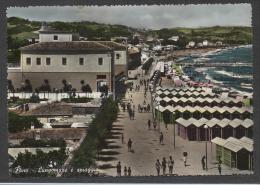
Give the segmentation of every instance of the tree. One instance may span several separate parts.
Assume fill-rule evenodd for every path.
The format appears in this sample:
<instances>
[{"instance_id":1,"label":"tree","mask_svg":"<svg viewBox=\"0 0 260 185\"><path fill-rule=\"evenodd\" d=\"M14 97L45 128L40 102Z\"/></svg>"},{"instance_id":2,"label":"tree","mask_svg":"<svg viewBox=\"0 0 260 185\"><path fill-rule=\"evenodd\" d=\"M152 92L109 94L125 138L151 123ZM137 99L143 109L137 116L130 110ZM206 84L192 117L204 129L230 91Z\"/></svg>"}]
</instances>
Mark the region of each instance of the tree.
<instances>
[{"instance_id":1,"label":"tree","mask_svg":"<svg viewBox=\"0 0 260 185\"><path fill-rule=\"evenodd\" d=\"M102 94L101 93L101 97L106 96L107 98L108 94L108 91L109 89L107 85L102 85L104 86L100 86L99 90Z\"/></svg>"},{"instance_id":2,"label":"tree","mask_svg":"<svg viewBox=\"0 0 260 185\"><path fill-rule=\"evenodd\" d=\"M32 86L30 82L30 80L26 79L25 81L25 85L23 91L28 92L32 92Z\"/></svg>"},{"instance_id":3,"label":"tree","mask_svg":"<svg viewBox=\"0 0 260 185\"><path fill-rule=\"evenodd\" d=\"M88 93L92 93L92 90L89 84L85 84L84 80L81 81L82 87L81 88L82 92L85 92L88 96Z\"/></svg>"},{"instance_id":4,"label":"tree","mask_svg":"<svg viewBox=\"0 0 260 185\"><path fill-rule=\"evenodd\" d=\"M12 80L8 80L8 89L12 94L13 92L13 96L14 98L15 89L13 85Z\"/></svg>"},{"instance_id":5,"label":"tree","mask_svg":"<svg viewBox=\"0 0 260 185\"><path fill-rule=\"evenodd\" d=\"M36 117L32 116L21 116L15 113L9 112L8 115L9 118L8 129L10 133L14 133L24 131L30 129L32 124L33 124L35 128L41 128L42 126L42 125L38 120Z\"/></svg>"},{"instance_id":6,"label":"tree","mask_svg":"<svg viewBox=\"0 0 260 185\"><path fill-rule=\"evenodd\" d=\"M38 89L40 92L44 92L44 100L45 98L45 92L51 92L51 86L49 84L49 80L47 79L45 79L43 83Z\"/></svg>"}]
</instances>

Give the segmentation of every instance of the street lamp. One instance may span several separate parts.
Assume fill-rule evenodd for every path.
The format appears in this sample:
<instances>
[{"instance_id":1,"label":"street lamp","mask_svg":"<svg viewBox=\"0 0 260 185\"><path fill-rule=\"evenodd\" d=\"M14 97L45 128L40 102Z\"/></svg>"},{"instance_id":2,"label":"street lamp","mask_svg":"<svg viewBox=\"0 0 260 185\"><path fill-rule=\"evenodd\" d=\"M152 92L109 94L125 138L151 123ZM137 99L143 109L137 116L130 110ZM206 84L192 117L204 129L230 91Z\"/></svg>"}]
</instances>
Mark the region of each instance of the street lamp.
<instances>
[{"instance_id":1,"label":"street lamp","mask_svg":"<svg viewBox=\"0 0 260 185\"><path fill-rule=\"evenodd\" d=\"M207 152L207 142L208 138L207 140L208 134L207 135L208 131L208 127L205 123L204 127L205 131L205 150L206 164L206 170L208 170L207 161L208 163L207 159L208 161Z\"/></svg>"},{"instance_id":2,"label":"street lamp","mask_svg":"<svg viewBox=\"0 0 260 185\"><path fill-rule=\"evenodd\" d=\"M23 100L24 98L24 93L25 83L22 82L21 85L22 97Z\"/></svg>"}]
</instances>

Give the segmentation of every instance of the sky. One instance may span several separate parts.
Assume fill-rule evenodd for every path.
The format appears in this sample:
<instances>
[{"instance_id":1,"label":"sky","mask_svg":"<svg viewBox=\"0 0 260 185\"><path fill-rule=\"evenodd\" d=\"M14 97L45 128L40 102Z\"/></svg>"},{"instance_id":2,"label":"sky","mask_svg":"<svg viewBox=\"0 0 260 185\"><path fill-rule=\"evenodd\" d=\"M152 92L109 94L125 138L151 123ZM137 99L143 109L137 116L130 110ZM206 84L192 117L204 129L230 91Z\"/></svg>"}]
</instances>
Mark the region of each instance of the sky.
<instances>
[{"instance_id":1,"label":"sky","mask_svg":"<svg viewBox=\"0 0 260 185\"><path fill-rule=\"evenodd\" d=\"M137 6L85 6L41 7L12 7L7 9L7 17L15 16L37 21L62 21L66 22L71 21L91 21L100 23L115 24L119 24L139 28L159 29L163 28L186 27L196 27L225 26L251 26L252 9L250 4L215 4L209 5L203 4L205 5L169 5Z\"/></svg>"}]
</instances>

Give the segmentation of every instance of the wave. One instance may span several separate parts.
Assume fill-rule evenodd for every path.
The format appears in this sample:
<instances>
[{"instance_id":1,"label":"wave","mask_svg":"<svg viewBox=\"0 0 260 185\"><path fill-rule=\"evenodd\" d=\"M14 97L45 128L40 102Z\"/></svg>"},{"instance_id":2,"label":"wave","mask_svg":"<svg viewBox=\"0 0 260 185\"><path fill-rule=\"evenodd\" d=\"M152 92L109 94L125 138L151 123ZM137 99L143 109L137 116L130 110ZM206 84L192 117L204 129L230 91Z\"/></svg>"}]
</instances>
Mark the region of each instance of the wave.
<instances>
[{"instance_id":1,"label":"wave","mask_svg":"<svg viewBox=\"0 0 260 185\"><path fill-rule=\"evenodd\" d=\"M231 72L229 72L221 70L222 71L215 71L216 73L224 75L235 78L239 78L239 79L243 78L247 78L251 79L254 77L251 75L239 75L235 73Z\"/></svg>"},{"instance_id":2,"label":"wave","mask_svg":"<svg viewBox=\"0 0 260 185\"><path fill-rule=\"evenodd\" d=\"M195 72L196 71L201 73L202 72L204 72L208 70L208 68L205 68L201 67L202 68L195 68Z\"/></svg>"}]
</instances>

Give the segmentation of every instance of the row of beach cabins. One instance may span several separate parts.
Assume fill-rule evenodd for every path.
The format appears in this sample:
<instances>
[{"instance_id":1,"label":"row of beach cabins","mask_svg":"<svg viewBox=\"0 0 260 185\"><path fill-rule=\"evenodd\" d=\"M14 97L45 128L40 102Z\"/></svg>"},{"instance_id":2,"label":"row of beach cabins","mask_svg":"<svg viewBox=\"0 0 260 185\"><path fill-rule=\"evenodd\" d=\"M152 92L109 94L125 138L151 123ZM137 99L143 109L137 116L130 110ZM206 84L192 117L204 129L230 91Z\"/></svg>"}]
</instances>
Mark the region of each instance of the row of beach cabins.
<instances>
[{"instance_id":1,"label":"row of beach cabins","mask_svg":"<svg viewBox=\"0 0 260 185\"><path fill-rule=\"evenodd\" d=\"M190 141L210 141L216 144L216 151L217 157L221 157L222 161L228 166L232 168L237 168L243 170L252 170L253 166L253 139L252 141L253 133L253 123L252 118L253 110L252 106L244 104L244 97L231 98L226 95L214 93L207 88L197 88L193 87L189 88L177 88L179 87L171 88L164 88L160 87L156 89L155 101L158 103L154 106L156 118L161 122L168 122L176 124L177 131L177 135ZM251 146L249 147L242 147L244 146Z\"/></svg>"}]
</instances>

